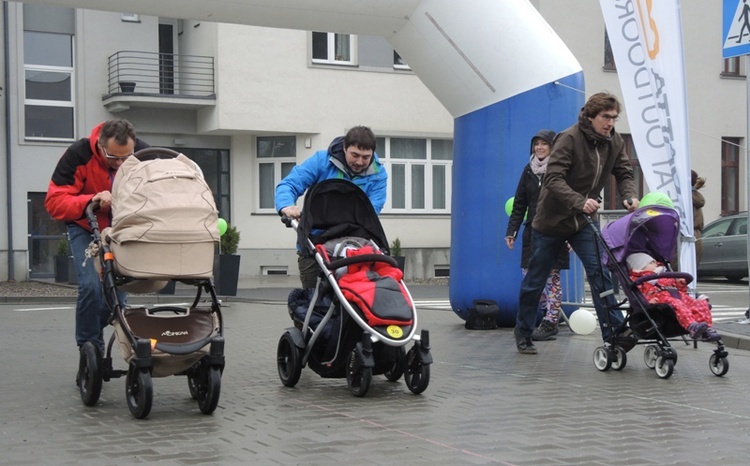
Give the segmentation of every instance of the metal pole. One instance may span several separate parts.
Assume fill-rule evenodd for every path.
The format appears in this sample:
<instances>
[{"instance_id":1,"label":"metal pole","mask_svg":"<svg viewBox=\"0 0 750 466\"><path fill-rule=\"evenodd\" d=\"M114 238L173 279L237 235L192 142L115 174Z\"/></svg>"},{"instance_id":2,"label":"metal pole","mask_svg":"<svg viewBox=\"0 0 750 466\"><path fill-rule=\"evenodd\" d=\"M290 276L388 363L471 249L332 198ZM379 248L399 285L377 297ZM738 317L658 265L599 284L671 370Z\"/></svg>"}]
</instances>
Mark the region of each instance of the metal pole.
<instances>
[{"instance_id":1,"label":"metal pole","mask_svg":"<svg viewBox=\"0 0 750 466\"><path fill-rule=\"evenodd\" d=\"M749 214L750 212L750 55L745 55L746 83L746 136L745 140L746 162L745 168L746 172L746 182L745 186L746 194L746 202L745 207ZM746 241L748 262L750 265L750 234L748 234ZM745 314L747 318L750 318L750 279L749 281L748 288L749 296L748 303L749 307Z\"/></svg>"}]
</instances>

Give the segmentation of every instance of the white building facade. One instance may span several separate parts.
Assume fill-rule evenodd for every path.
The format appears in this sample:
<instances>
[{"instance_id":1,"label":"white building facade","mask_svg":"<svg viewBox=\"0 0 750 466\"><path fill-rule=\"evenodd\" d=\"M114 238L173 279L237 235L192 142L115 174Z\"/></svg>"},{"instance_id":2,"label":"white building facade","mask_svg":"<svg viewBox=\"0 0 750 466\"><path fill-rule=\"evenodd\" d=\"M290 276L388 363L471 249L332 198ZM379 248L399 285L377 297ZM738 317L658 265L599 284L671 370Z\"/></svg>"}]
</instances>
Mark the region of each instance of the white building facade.
<instances>
[{"instance_id":1,"label":"white building facade","mask_svg":"<svg viewBox=\"0 0 750 466\"><path fill-rule=\"evenodd\" d=\"M0 280L51 277L52 259L64 229L45 214L42 201L57 160L74 140L87 136L94 125L111 118L126 118L134 124L140 137L152 145L180 150L200 163L215 193L221 216L240 230L241 275L297 274L294 234L283 227L273 207L273 186L293 167L354 125L369 125L378 137L378 152L389 172L389 197L381 218L389 239L399 238L407 259L407 278L424 279L449 273L453 118L383 38L226 24L12 2L4 2L4 24L6 35L0 135L4 144L0 180L6 200L0 208L5 227L0 229ZM703 210L707 221L745 208L745 138L746 118L744 60L724 61L721 57L721 7L684 1L683 12L692 167L709 181L703 191L708 203ZM584 69L587 95L604 89L620 95L616 71L606 52L604 23L596 0L531 0L533 4L572 51ZM485 211L504 216L504 198ZM620 119L618 131L628 134L627 119Z\"/></svg>"}]
</instances>

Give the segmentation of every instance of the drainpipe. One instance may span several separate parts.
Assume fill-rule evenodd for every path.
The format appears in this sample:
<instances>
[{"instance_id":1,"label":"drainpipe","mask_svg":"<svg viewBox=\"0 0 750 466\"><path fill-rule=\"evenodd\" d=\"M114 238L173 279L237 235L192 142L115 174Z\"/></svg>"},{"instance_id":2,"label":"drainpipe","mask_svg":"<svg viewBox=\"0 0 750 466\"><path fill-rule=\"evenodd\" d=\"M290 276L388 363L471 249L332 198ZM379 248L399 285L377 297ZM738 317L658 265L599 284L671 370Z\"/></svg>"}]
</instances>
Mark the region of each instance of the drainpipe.
<instances>
[{"instance_id":1,"label":"drainpipe","mask_svg":"<svg viewBox=\"0 0 750 466\"><path fill-rule=\"evenodd\" d=\"M5 68L4 72L5 92L5 128L6 162L6 198L8 249L8 281L15 281L14 266L13 227L11 177L11 157L10 108L8 96L8 85L10 78L9 41L8 22L8 2L4 0L3 5L4 52L4 62Z\"/></svg>"}]
</instances>

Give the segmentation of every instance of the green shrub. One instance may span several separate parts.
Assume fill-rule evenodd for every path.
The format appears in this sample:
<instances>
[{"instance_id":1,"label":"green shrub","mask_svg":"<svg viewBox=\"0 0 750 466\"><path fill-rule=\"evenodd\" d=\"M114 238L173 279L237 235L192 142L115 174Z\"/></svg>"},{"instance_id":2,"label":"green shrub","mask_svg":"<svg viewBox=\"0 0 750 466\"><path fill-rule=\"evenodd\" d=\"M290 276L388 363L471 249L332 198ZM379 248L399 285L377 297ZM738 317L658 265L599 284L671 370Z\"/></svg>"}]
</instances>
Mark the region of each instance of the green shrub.
<instances>
[{"instance_id":1,"label":"green shrub","mask_svg":"<svg viewBox=\"0 0 750 466\"><path fill-rule=\"evenodd\" d=\"M240 234L236 227L228 224L226 232L221 237L220 246L221 248L220 253L230 255L236 254L238 247L240 239Z\"/></svg>"},{"instance_id":2,"label":"green shrub","mask_svg":"<svg viewBox=\"0 0 750 466\"><path fill-rule=\"evenodd\" d=\"M391 256L400 256L402 255L400 239L397 236L391 243L390 248L390 252Z\"/></svg>"},{"instance_id":3,"label":"green shrub","mask_svg":"<svg viewBox=\"0 0 750 466\"><path fill-rule=\"evenodd\" d=\"M63 238L58 241L57 250L57 255L65 256L69 256L69 245L68 240L67 238Z\"/></svg>"}]
</instances>

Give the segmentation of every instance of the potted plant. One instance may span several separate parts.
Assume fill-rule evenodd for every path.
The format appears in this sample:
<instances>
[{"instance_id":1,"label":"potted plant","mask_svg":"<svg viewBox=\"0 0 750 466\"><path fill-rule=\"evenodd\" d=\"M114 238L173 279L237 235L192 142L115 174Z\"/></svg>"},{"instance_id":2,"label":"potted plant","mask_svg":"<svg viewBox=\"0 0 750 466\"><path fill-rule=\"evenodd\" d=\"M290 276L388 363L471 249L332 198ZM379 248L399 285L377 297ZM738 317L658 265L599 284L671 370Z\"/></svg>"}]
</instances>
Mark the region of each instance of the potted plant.
<instances>
[{"instance_id":1,"label":"potted plant","mask_svg":"<svg viewBox=\"0 0 750 466\"><path fill-rule=\"evenodd\" d=\"M237 292L237 287L239 275L240 256L236 254L240 239L240 234L236 227L228 224L225 233L220 237L219 254L216 256L214 266L214 281L217 289L217 293L226 296L235 296Z\"/></svg>"},{"instance_id":2,"label":"potted plant","mask_svg":"<svg viewBox=\"0 0 750 466\"><path fill-rule=\"evenodd\" d=\"M391 242L390 249L390 255L395 259L398 264L399 269L403 272L405 265L405 258L402 254L400 239L397 237Z\"/></svg>"},{"instance_id":3,"label":"potted plant","mask_svg":"<svg viewBox=\"0 0 750 466\"><path fill-rule=\"evenodd\" d=\"M69 259L70 255L67 237L63 237L58 242L57 249L57 253L54 259L54 278L56 283L64 283L69 281Z\"/></svg>"}]
</instances>

